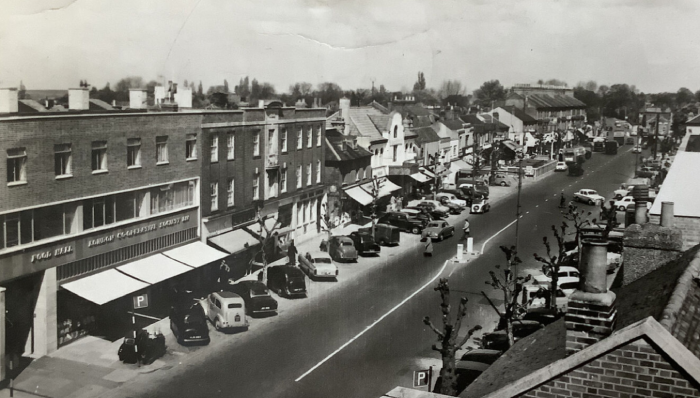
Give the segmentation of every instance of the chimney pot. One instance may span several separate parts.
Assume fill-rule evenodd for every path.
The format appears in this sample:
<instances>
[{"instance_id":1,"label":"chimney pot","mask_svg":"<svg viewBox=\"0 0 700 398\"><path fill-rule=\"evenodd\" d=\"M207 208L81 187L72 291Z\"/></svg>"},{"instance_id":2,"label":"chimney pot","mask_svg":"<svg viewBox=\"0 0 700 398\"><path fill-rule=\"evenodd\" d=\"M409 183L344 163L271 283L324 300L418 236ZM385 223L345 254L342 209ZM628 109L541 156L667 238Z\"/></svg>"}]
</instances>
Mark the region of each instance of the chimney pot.
<instances>
[{"instance_id":1,"label":"chimney pot","mask_svg":"<svg viewBox=\"0 0 700 398\"><path fill-rule=\"evenodd\" d=\"M647 223L648 219L647 218L647 202L644 200L635 200L635 223L641 225Z\"/></svg>"},{"instance_id":2,"label":"chimney pot","mask_svg":"<svg viewBox=\"0 0 700 398\"><path fill-rule=\"evenodd\" d=\"M661 215L661 226L664 227L669 227L669 228L674 226L674 202L662 202Z\"/></svg>"},{"instance_id":3,"label":"chimney pot","mask_svg":"<svg viewBox=\"0 0 700 398\"><path fill-rule=\"evenodd\" d=\"M607 241L595 239L587 239L583 241L583 249L581 255L581 259L580 280L578 289L590 293L603 293L607 291Z\"/></svg>"},{"instance_id":4,"label":"chimney pot","mask_svg":"<svg viewBox=\"0 0 700 398\"><path fill-rule=\"evenodd\" d=\"M258 102L258 107L260 108L264 108L265 106L265 101L261 99Z\"/></svg>"}]
</instances>

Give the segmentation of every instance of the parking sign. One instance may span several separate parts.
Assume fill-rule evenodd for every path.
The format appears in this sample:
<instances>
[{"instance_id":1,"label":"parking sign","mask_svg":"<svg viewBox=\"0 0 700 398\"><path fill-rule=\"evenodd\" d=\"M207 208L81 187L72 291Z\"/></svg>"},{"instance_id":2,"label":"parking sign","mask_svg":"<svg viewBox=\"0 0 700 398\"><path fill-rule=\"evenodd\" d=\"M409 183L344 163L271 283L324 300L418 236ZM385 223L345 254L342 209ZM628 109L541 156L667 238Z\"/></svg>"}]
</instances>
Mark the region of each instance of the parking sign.
<instances>
[{"instance_id":1,"label":"parking sign","mask_svg":"<svg viewBox=\"0 0 700 398\"><path fill-rule=\"evenodd\" d=\"M413 388L420 387L429 387L429 378L431 371L429 370L417 370L419 371L414 371L413 384Z\"/></svg>"},{"instance_id":2,"label":"parking sign","mask_svg":"<svg viewBox=\"0 0 700 398\"><path fill-rule=\"evenodd\" d=\"M149 302L147 293L144 293L144 294L136 296L133 297L133 308L136 309L144 308L148 307Z\"/></svg>"}]
</instances>

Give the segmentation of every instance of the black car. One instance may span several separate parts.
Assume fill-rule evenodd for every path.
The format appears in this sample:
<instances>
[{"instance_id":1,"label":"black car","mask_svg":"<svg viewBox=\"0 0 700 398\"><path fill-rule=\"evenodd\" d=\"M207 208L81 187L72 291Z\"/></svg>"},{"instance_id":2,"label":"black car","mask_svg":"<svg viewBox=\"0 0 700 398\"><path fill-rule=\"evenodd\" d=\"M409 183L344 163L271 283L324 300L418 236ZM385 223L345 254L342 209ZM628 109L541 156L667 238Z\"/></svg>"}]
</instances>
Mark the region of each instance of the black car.
<instances>
[{"instance_id":1,"label":"black car","mask_svg":"<svg viewBox=\"0 0 700 398\"><path fill-rule=\"evenodd\" d=\"M271 290L277 292L279 295L289 297L306 297L307 293L305 275L299 268L290 265L270 266L267 272L267 287Z\"/></svg>"},{"instance_id":2,"label":"black car","mask_svg":"<svg viewBox=\"0 0 700 398\"><path fill-rule=\"evenodd\" d=\"M230 291L240 296L245 302L246 313L249 315L268 314L277 314L278 303L270 294L269 290L262 282L254 280L248 280L244 281L240 281L227 287L226 290Z\"/></svg>"},{"instance_id":3,"label":"black car","mask_svg":"<svg viewBox=\"0 0 700 398\"><path fill-rule=\"evenodd\" d=\"M438 210L428 204L423 204L419 205L406 207L406 209L411 209L421 211L427 214L434 220L441 220L447 218L448 214L444 211Z\"/></svg>"},{"instance_id":4,"label":"black car","mask_svg":"<svg viewBox=\"0 0 700 398\"><path fill-rule=\"evenodd\" d=\"M353 242L358 254L362 255L371 254L379 254L381 248L375 241L370 233L366 233L355 231L350 234L349 237Z\"/></svg>"},{"instance_id":5,"label":"black car","mask_svg":"<svg viewBox=\"0 0 700 398\"><path fill-rule=\"evenodd\" d=\"M382 216L378 219L378 223L388 224L399 228L404 231L410 232L416 234L420 234L424 226L423 221L410 217L406 213L396 212L387 212Z\"/></svg>"},{"instance_id":6,"label":"black car","mask_svg":"<svg viewBox=\"0 0 700 398\"><path fill-rule=\"evenodd\" d=\"M198 344L207 345L210 341L209 332L203 308L198 302L189 302L182 300L171 307L169 316L170 318L170 327L179 344Z\"/></svg>"}]
</instances>

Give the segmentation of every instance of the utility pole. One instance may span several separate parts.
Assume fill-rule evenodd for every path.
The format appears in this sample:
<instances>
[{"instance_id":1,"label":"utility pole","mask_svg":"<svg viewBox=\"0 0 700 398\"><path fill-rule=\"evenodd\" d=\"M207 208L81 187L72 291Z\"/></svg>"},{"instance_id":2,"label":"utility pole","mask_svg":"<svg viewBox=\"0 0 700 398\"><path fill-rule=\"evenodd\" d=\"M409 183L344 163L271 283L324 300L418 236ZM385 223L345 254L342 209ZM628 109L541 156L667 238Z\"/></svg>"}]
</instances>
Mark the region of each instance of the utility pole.
<instances>
[{"instance_id":1,"label":"utility pole","mask_svg":"<svg viewBox=\"0 0 700 398\"><path fill-rule=\"evenodd\" d=\"M433 178L433 186L432 199L436 201L436 195L438 188L438 176L437 171L438 157L437 153L433 155L428 154L429 165L428 170L432 172L434 176Z\"/></svg>"},{"instance_id":2,"label":"utility pole","mask_svg":"<svg viewBox=\"0 0 700 398\"><path fill-rule=\"evenodd\" d=\"M660 118L661 114L657 112L656 119L654 142L652 149L653 158L651 159L656 159L657 152L658 138L658 131L660 122Z\"/></svg>"},{"instance_id":3,"label":"utility pole","mask_svg":"<svg viewBox=\"0 0 700 398\"><path fill-rule=\"evenodd\" d=\"M519 230L520 208L521 208L520 201L522 185L522 163L524 155L522 150L516 154L519 158L518 165L518 184L517 201L516 210L515 247L515 252L518 253L519 234ZM514 274L517 278L517 263L514 266Z\"/></svg>"}]
</instances>

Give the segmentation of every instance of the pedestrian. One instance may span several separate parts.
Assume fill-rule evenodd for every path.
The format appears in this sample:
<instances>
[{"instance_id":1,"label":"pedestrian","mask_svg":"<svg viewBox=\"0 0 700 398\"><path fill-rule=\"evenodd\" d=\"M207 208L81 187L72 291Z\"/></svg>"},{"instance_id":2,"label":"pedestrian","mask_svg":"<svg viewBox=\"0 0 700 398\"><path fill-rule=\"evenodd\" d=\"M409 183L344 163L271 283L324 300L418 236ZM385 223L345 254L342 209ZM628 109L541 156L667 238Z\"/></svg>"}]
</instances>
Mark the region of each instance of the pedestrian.
<instances>
[{"instance_id":1,"label":"pedestrian","mask_svg":"<svg viewBox=\"0 0 700 398\"><path fill-rule=\"evenodd\" d=\"M432 258L433 250L433 246L432 239L429 237L427 237L424 252L424 256L431 256Z\"/></svg>"},{"instance_id":2,"label":"pedestrian","mask_svg":"<svg viewBox=\"0 0 700 398\"><path fill-rule=\"evenodd\" d=\"M562 208L564 208L566 202L564 193L562 190L560 197L560 203L559 207Z\"/></svg>"},{"instance_id":3,"label":"pedestrian","mask_svg":"<svg viewBox=\"0 0 700 398\"><path fill-rule=\"evenodd\" d=\"M224 286L228 284L228 280L230 275L230 268L223 259L220 265L218 280L220 286Z\"/></svg>"},{"instance_id":4,"label":"pedestrian","mask_svg":"<svg viewBox=\"0 0 700 398\"><path fill-rule=\"evenodd\" d=\"M364 214L362 210L363 209L359 209L357 213L358 218L358 222L361 223L364 221Z\"/></svg>"},{"instance_id":5,"label":"pedestrian","mask_svg":"<svg viewBox=\"0 0 700 398\"><path fill-rule=\"evenodd\" d=\"M470 234L470 224L468 220L469 219L465 219L463 230L464 234L464 239L468 239L467 238Z\"/></svg>"},{"instance_id":6,"label":"pedestrian","mask_svg":"<svg viewBox=\"0 0 700 398\"><path fill-rule=\"evenodd\" d=\"M298 253L297 249L294 243L294 240L292 239L289 244L287 252L288 256L288 261L290 265L296 265L296 257Z\"/></svg>"}]
</instances>

